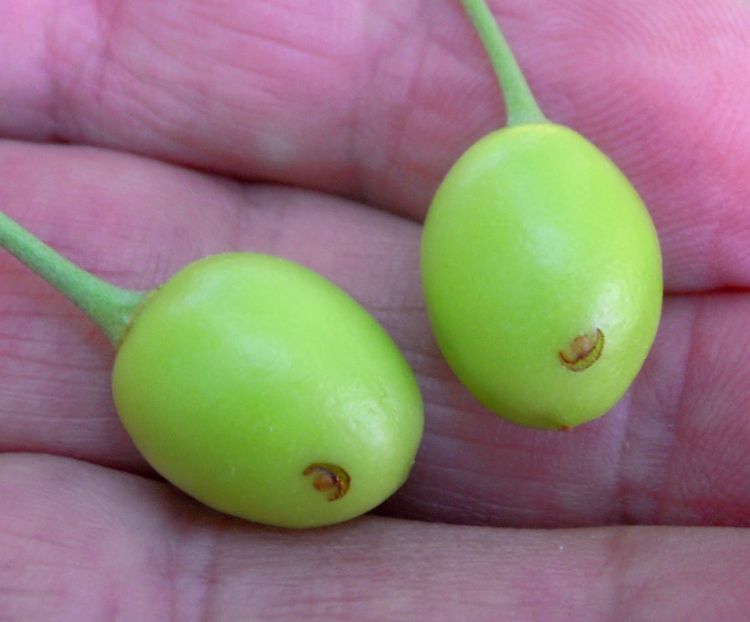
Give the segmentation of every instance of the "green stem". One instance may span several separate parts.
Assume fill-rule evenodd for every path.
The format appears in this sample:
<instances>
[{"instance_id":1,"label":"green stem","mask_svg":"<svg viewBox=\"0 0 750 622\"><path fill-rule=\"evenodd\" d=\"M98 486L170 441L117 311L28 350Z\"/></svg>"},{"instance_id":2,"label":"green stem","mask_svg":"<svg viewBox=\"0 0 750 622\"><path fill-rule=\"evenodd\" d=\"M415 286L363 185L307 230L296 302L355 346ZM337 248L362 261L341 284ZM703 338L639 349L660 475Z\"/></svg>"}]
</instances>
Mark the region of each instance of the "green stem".
<instances>
[{"instance_id":1,"label":"green stem","mask_svg":"<svg viewBox=\"0 0 750 622\"><path fill-rule=\"evenodd\" d=\"M496 21L484 0L461 0L463 7L471 20L486 50L504 96L507 113L507 124L511 126L527 123L543 123L547 120L534 97L509 45Z\"/></svg>"},{"instance_id":2,"label":"green stem","mask_svg":"<svg viewBox=\"0 0 750 622\"><path fill-rule=\"evenodd\" d=\"M0 212L0 245L51 284L74 303L96 323L102 328L114 346L117 348L135 311L148 293L119 288L96 277L75 265L48 246L2 212Z\"/></svg>"}]
</instances>

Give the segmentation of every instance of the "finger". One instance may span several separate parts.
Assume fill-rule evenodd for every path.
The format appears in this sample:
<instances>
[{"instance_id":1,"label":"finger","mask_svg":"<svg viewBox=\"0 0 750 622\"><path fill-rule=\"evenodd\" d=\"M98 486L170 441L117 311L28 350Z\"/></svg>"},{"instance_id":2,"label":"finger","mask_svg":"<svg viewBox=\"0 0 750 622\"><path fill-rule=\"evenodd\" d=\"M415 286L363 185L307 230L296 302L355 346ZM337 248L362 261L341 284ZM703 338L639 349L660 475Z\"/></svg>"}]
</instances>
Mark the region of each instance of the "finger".
<instances>
[{"instance_id":1,"label":"finger","mask_svg":"<svg viewBox=\"0 0 750 622\"><path fill-rule=\"evenodd\" d=\"M134 158L68 147L46 148L7 144L1 156L12 186L4 188L0 203L48 242L85 267L124 286L150 289L191 259L226 250L251 250L282 255L309 265L347 289L383 322L416 370L427 405L427 431L412 479L386 510L398 515L467 523L524 526L590 525L625 522L750 525L750 460L746 451L750 441L745 415L750 405L747 361L749 298L743 295L681 296L668 299L661 331L649 361L628 396L604 419L564 434L528 430L507 424L480 408L448 370L433 341L422 304L417 264L419 227L410 222L311 193L247 187ZM76 309L9 256L1 255L0 268L0 451L31 451L64 454L140 472L148 470L119 425L110 399L109 374L113 356L104 338Z\"/></svg>"},{"instance_id":2,"label":"finger","mask_svg":"<svg viewBox=\"0 0 750 622\"><path fill-rule=\"evenodd\" d=\"M274 180L343 193L421 218L437 183L453 161L474 140L500 124L500 99L485 57L457 3L354 2L319 2L304 8L272 2L158 3L130 0L116 4L45 1L19 6L8 12L0 38L6 69L0 80L6 103L0 130L5 136L106 145L237 176ZM681 291L748 286L750 217L744 171L750 167L750 126L742 121L750 99L750 77L744 69L750 45L750 10L743 0L708 2L674 0L613 3L604 0L527 2L511 0L493 3L549 117L579 129L615 158L645 197L663 237L680 251L689 271L670 277Z\"/></svg>"},{"instance_id":3,"label":"finger","mask_svg":"<svg viewBox=\"0 0 750 622\"><path fill-rule=\"evenodd\" d=\"M315 194L257 187L253 188L133 157L83 148L30 146L20 143L0 144L0 164L11 183L0 185L0 203L5 211L74 262L117 285L148 290L160 284L188 262L218 252L249 250L278 254L315 267L383 315L413 314L419 301L406 298L414 295L416 260L413 233L418 226L374 210L352 209L352 204ZM0 389L0 451L40 451L65 454L141 472L146 468L115 417L110 395L110 370L115 356L102 334L75 307L3 250L0 256L0 374L7 373ZM398 269L406 279L394 288L389 280ZM377 256L377 268L369 263Z\"/></svg>"},{"instance_id":4,"label":"finger","mask_svg":"<svg viewBox=\"0 0 750 622\"><path fill-rule=\"evenodd\" d=\"M746 414L750 406L750 371L747 365L750 296L722 295L702 298L680 297L667 298L660 332L646 364L627 394L610 413L598 420L565 433L531 431L497 421L483 412L438 364L419 367L429 414L428 434L424 438L419 461L404 489L384 508L389 514L409 518L428 517L446 522L525 527L547 527L620 524L750 525L750 497L746 483L750 475L750 436Z\"/></svg>"},{"instance_id":5,"label":"finger","mask_svg":"<svg viewBox=\"0 0 750 622\"><path fill-rule=\"evenodd\" d=\"M331 620L495 620L500 610L504 619L584 620L740 620L750 606L744 573L750 558L750 533L746 530L671 528L619 528L560 531L495 530L370 518L331 528L299 532L266 529L222 517L193 504L162 484L65 459L20 456L0 458L0 495L5 500L0 515L0 601L9 619L38 620L54 618L61 621L173 619L186 620L280 619Z\"/></svg>"}]
</instances>

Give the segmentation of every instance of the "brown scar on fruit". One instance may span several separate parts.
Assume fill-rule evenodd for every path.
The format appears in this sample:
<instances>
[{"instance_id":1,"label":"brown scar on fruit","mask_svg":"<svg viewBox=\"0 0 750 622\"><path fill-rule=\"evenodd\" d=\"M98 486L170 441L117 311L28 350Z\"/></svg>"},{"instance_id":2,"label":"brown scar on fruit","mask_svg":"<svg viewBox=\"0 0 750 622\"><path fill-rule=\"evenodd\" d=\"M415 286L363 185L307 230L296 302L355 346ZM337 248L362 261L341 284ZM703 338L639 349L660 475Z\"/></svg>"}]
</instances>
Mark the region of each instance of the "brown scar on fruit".
<instances>
[{"instance_id":1,"label":"brown scar on fruit","mask_svg":"<svg viewBox=\"0 0 750 622\"><path fill-rule=\"evenodd\" d=\"M314 463L307 467L302 474L305 476L313 476L313 486L318 492L328 493L328 501L334 501L343 497L347 492L350 486L351 479L348 473L342 468L336 465L325 463Z\"/></svg>"},{"instance_id":2,"label":"brown scar on fruit","mask_svg":"<svg viewBox=\"0 0 750 622\"><path fill-rule=\"evenodd\" d=\"M577 336L565 350L559 351L559 356L562 363L569 369L576 372L585 370L595 363L601 356L604 345L604 334L598 327L593 333Z\"/></svg>"}]
</instances>

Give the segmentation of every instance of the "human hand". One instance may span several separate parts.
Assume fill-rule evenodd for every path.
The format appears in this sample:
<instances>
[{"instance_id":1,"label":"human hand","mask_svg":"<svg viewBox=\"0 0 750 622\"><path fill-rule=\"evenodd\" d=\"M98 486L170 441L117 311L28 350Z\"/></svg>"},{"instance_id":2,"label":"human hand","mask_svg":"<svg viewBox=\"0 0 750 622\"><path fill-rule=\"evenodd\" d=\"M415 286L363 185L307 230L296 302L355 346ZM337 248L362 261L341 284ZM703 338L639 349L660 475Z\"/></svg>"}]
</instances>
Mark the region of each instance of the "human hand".
<instances>
[{"instance_id":1,"label":"human hand","mask_svg":"<svg viewBox=\"0 0 750 622\"><path fill-rule=\"evenodd\" d=\"M0 620L300 619L405 620L737 620L750 609L747 586L750 532L712 528L750 524L749 407L750 243L750 130L742 122L750 95L745 63L750 47L750 8L741 0L712 3L657 1L494 2L497 13L549 118L580 130L619 163L648 204L662 239L667 295L659 338L635 385L610 415L567 433L518 429L484 411L455 380L436 349L424 312L418 274L419 223L440 178L465 147L502 122L499 93L485 57L457 2L209 2L158 3L129 1L117 3L25 3L4 7L0 121L3 209L86 269L126 287L152 288L190 260L227 249L269 252L302 262L336 281L374 313L398 342L419 376L427 407L425 440L410 481L379 513L344 525L301 533L264 528L212 513L158 480L127 439L111 404L109 377L113 354L104 337L69 303L4 252L0 261Z\"/></svg>"}]
</instances>

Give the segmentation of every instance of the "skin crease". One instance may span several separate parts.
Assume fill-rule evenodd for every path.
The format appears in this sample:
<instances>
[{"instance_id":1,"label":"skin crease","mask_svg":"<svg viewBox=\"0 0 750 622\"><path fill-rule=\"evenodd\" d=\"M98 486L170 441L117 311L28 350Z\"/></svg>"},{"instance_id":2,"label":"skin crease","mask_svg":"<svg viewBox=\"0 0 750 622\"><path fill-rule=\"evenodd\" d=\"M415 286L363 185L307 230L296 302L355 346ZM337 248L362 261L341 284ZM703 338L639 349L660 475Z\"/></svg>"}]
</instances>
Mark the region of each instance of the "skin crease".
<instances>
[{"instance_id":1,"label":"skin crease","mask_svg":"<svg viewBox=\"0 0 750 622\"><path fill-rule=\"evenodd\" d=\"M586 134L620 165L648 203L663 243L667 299L656 345L634 387L607 417L564 435L512 427L482 410L451 376L432 341L421 301L417 268L419 222L440 177L465 147L498 124L499 95L482 51L456 3L324 0L309 4L269 2L101 3L42 0L3 6L0 136L19 140L0 143L2 208L75 261L122 286L151 287L189 260L224 249L273 252L307 264L349 291L386 325L416 370L427 402L426 437L410 482L381 512L417 520L372 517L320 533L290 534L243 524L200 509L152 477L117 423L109 394L110 351L102 335L74 308L5 253L0 259L0 462L0 620L195 619L313 619L497 620L497 611L521 620L740 620L750 607L745 578L750 555L749 429L750 239L750 127L740 122L750 101L750 78L744 68L750 45L750 8L744 0L609 3L595 0L493 2L547 115ZM504 530L508 527L592 527L565 531ZM663 528L599 526L658 522ZM95 147L51 146L52 139ZM351 202L309 189L348 195ZM297 188L258 184L271 180Z\"/></svg>"}]
</instances>

